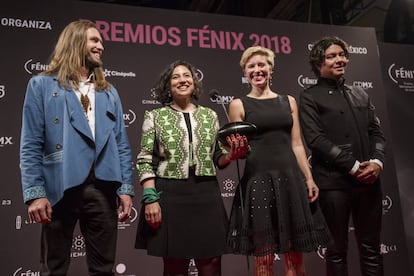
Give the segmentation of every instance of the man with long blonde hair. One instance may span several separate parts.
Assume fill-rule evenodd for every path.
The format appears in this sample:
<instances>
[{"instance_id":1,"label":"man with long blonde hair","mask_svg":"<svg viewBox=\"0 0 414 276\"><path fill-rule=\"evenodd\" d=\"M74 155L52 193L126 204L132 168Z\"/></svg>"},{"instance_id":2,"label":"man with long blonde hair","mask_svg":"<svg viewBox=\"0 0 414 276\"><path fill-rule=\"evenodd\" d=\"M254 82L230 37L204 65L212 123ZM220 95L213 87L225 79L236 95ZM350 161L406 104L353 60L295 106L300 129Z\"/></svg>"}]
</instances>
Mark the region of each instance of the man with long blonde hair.
<instances>
[{"instance_id":1,"label":"man with long blonde hair","mask_svg":"<svg viewBox=\"0 0 414 276\"><path fill-rule=\"evenodd\" d=\"M41 266L40 270L42 275L66 275L68 270L74 229L77 221L85 241L89 275L112 275L116 248L118 219L122 221L127 219L131 212L134 189L132 181L131 151L124 125L121 101L115 88L106 81L102 67L103 40L94 23L87 21L74 21L67 25L60 35L51 58L48 69L37 76L31 78L28 84L23 108L20 157L23 194L24 201L28 206L28 213L31 221L42 224L41 241Z\"/></svg>"}]
</instances>

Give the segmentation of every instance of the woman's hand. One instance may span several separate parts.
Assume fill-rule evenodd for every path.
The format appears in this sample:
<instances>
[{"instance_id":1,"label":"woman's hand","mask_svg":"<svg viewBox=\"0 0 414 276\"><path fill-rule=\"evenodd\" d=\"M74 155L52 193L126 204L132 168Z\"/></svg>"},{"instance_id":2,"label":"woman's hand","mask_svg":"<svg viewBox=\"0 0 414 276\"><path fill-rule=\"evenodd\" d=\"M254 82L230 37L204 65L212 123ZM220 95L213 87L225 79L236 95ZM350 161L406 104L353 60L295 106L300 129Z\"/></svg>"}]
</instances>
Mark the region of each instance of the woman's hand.
<instances>
[{"instance_id":1,"label":"woman's hand","mask_svg":"<svg viewBox=\"0 0 414 276\"><path fill-rule=\"evenodd\" d=\"M226 137L227 142L230 146L230 149L227 158L230 160L234 160L245 157L249 151L249 147L247 139L248 138L244 135L242 136L237 133L236 135L232 134L231 135Z\"/></svg>"},{"instance_id":2,"label":"woman's hand","mask_svg":"<svg viewBox=\"0 0 414 276\"><path fill-rule=\"evenodd\" d=\"M308 190L308 197L310 202L315 202L319 195L319 189L315 183L313 179L309 179L311 180L307 180L306 182Z\"/></svg>"},{"instance_id":3,"label":"woman's hand","mask_svg":"<svg viewBox=\"0 0 414 276\"><path fill-rule=\"evenodd\" d=\"M154 202L145 205L145 219L148 224L153 228L155 229L159 228L160 224L162 221L161 208L158 202Z\"/></svg>"}]
</instances>

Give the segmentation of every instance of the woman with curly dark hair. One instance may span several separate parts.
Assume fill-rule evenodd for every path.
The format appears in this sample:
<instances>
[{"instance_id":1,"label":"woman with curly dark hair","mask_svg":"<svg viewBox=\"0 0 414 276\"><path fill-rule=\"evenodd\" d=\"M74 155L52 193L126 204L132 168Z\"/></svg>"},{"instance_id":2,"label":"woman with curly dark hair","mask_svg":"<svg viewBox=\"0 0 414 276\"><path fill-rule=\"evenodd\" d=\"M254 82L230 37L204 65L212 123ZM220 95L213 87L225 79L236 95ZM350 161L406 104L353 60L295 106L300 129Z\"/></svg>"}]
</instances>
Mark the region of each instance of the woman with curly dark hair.
<instances>
[{"instance_id":1,"label":"woman with curly dark hair","mask_svg":"<svg viewBox=\"0 0 414 276\"><path fill-rule=\"evenodd\" d=\"M221 255L227 252L226 245L226 237L228 221L216 175L216 167L224 169L232 160L247 155L247 142L245 137L232 137L235 142L229 150L224 150L217 141L216 137L219 126L218 116L212 109L196 104L202 92L202 85L196 75L196 69L188 62L178 60L169 65L161 75L155 89L157 100L164 106L145 112L142 130L141 148L137 158L137 169L140 182L143 187L142 205L135 248L147 249L149 255L164 257L164 275L188 275L189 262L193 258L200 275L221 275Z\"/></svg>"}]
</instances>

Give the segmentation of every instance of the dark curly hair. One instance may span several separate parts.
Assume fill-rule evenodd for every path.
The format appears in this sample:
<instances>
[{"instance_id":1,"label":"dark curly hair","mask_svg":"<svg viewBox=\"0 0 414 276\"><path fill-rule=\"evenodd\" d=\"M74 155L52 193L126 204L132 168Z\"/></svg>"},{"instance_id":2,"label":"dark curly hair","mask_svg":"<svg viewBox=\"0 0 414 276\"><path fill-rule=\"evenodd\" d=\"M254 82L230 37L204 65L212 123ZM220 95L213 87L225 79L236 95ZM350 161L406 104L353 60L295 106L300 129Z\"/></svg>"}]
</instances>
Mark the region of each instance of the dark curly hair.
<instances>
[{"instance_id":1,"label":"dark curly hair","mask_svg":"<svg viewBox=\"0 0 414 276\"><path fill-rule=\"evenodd\" d=\"M195 67L190 63L186 61L182 60L176 60L165 68L161 74L159 79L154 88L155 95L157 100L163 105L168 104L172 102L172 98L170 90L171 88L171 80L172 74L174 70L177 66L184 66L190 70L193 80L194 86L194 90L192 94L192 98L197 101L203 92L202 88L202 84L197 75L197 71Z\"/></svg>"},{"instance_id":2,"label":"dark curly hair","mask_svg":"<svg viewBox=\"0 0 414 276\"><path fill-rule=\"evenodd\" d=\"M349 58L348 45L345 41L338 37L334 36L326 36L314 43L309 55L309 62L311 66L311 68L315 75L318 77L320 76L320 67L323 63L325 58L325 53L326 49L333 45L337 45L341 47L344 51L347 58Z\"/></svg>"}]
</instances>

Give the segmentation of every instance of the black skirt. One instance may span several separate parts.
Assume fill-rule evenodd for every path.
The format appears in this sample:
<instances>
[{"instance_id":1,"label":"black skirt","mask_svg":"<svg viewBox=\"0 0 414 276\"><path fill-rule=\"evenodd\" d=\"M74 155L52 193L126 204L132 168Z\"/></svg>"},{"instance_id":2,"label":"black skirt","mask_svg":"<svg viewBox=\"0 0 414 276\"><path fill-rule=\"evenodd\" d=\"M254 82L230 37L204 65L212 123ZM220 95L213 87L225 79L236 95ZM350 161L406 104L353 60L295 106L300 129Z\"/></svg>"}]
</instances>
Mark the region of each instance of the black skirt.
<instances>
[{"instance_id":1,"label":"black skirt","mask_svg":"<svg viewBox=\"0 0 414 276\"><path fill-rule=\"evenodd\" d=\"M226 245L226 236L228 228L228 220L226 211L222 200L220 188L216 177L208 177L192 176L188 179L183 180L171 179L164 179L160 178L156 180L156 188L161 194L160 202L162 217L162 222L159 228L154 230L145 222L144 205L143 205L140 213L136 239L135 248L140 249L147 249L148 254L154 256L177 258L193 258L198 259L219 256L228 252Z\"/></svg>"}]
</instances>

